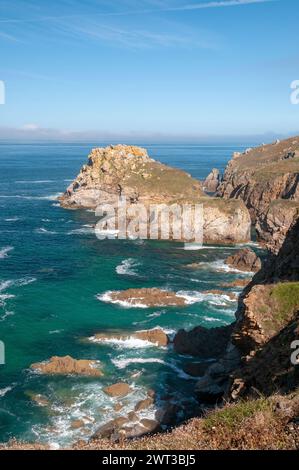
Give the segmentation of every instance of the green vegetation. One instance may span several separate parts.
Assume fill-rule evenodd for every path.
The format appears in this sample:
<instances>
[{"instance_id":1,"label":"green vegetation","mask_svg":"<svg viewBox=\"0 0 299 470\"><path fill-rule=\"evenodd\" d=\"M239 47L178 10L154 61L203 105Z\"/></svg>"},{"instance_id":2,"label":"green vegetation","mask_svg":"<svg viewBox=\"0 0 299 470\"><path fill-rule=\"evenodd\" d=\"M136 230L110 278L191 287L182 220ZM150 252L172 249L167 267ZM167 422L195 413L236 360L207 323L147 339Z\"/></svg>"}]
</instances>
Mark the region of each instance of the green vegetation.
<instances>
[{"instance_id":1,"label":"green vegetation","mask_svg":"<svg viewBox=\"0 0 299 470\"><path fill-rule=\"evenodd\" d=\"M280 283L274 286L272 290L270 295L277 305L277 309L275 313L275 320L282 324L291 319L291 318L294 313L299 307L299 282L288 282L286 283Z\"/></svg>"},{"instance_id":2,"label":"green vegetation","mask_svg":"<svg viewBox=\"0 0 299 470\"><path fill-rule=\"evenodd\" d=\"M232 432L243 423L243 421L254 416L258 412L271 412L271 404L269 400L262 398L257 400L250 400L242 401L236 404L228 406L222 409L213 412L209 414L203 422L203 430L208 431L215 429L213 428L225 427L228 432Z\"/></svg>"}]
</instances>

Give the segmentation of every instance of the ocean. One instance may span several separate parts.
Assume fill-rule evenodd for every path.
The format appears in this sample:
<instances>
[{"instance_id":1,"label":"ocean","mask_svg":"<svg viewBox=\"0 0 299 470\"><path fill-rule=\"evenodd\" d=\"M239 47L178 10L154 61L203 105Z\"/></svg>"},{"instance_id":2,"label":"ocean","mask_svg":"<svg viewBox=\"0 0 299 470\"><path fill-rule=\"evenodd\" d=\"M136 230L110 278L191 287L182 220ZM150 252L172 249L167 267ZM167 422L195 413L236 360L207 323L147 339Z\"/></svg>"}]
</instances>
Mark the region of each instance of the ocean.
<instances>
[{"instance_id":1,"label":"ocean","mask_svg":"<svg viewBox=\"0 0 299 470\"><path fill-rule=\"evenodd\" d=\"M6 363L0 366L0 442L5 442L12 438L50 443L56 446L68 445L80 438L89 438L100 425L116 417L128 413L140 399L145 397L148 389L154 389L157 395L156 407L170 394L177 400L189 400L191 413L196 413L197 406L194 395L195 380L183 371L184 364L195 359L177 354L171 348L159 348L145 342L133 340L108 342L101 344L83 340L97 333L110 331L125 332L161 327L171 336L180 328L190 329L198 325L213 327L229 324L233 321L237 303L223 296L202 294L204 290L217 289L221 283L230 281L245 275L226 269L222 262L239 246L213 246L194 251L185 249L182 243L132 240L98 240L91 227L96 221L94 214L86 210L72 211L61 208L56 200L75 177L93 147L105 145L101 143L79 144L0 144L0 340L5 343ZM223 146L179 145L145 145L150 155L164 163L186 170L195 178L204 179L214 166L223 171L233 151L243 151L245 147L232 144ZM180 292L188 301L187 307L151 308L131 308L106 302L101 298L107 291L141 287L160 287ZM30 364L48 359L54 355L70 355L77 359L94 359L101 362L105 376L98 378L44 376L30 371ZM134 391L122 400L123 408L120 412L114 411L115 399L108 397L103 391L103 387L121 381L127 381ZM155 406L142 412L142 416L152 418L155 413ZM74 420L84 420L84 428L74 429ZM185 265L196 262L202 263L199 269L191 269Z\"/></svg>"}]
</instances>

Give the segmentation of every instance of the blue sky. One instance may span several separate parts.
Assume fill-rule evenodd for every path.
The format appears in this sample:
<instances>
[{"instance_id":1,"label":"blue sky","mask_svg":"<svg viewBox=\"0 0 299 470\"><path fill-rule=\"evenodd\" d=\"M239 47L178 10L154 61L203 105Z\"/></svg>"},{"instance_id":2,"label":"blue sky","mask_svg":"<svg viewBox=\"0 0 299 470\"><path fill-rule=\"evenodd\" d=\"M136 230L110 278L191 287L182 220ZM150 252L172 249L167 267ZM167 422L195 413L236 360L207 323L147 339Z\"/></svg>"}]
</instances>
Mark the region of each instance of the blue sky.
<instances>
[{"instance_id":1,"label":"blue sky","mask_svg":"<svg viewBox=\"0 0 299 470\"><path fill-rule=\"evenodd\" d=\"M221 1L179 0L54 0L50 2L38 0L0 0L0 79L6 83L6 104L0 106L0 136L58 136L67 138L72 135L89 138L93 135L147 137L154 140L160 136L190 138L213 135L223 136L271 134L286 134L299 132L299 107L290 104L290 83L299 78L299 35L298 30L299 0L225 0Z\"/></svg>"}]
</instances>

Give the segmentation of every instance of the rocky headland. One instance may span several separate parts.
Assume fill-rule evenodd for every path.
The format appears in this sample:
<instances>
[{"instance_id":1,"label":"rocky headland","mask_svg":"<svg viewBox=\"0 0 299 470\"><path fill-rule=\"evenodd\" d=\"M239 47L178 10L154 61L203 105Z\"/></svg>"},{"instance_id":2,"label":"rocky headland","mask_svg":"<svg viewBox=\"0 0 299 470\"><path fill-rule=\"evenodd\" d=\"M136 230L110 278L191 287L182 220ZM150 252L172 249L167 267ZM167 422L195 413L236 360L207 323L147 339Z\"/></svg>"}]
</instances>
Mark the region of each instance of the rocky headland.
<instances>
[{"instance_id":1,"label":"rocky headland","mask_svg":"<svg viewBox=\"0 0 299 470\"><path fill-rule=\"evenodd\" d=\"M60 204L64 207L70 209L77 209L84 208L95 209L101 204L108 204L117 205L118 198L122 196L126 201L128 207L134 207L137 203L141 203L149 209L152 204L203 204L204 234L204 243L236 243L250 241L250 216L242 200L221 201L221 199L209 197L204 193L201 183L185 172L160 163L149 157L145 149L133 146L117 145L92 150L87 164L83 166L79 174L60 199ZM149 210L143 223L148 221L150 217Z\"/></svg>"},{"instance_id":2,"label":"rocky headland","mask_svg":"<svg viewBox=\"0 0 299 470\"><path fill-rule=\"evenodd\" d=\"M243 200L251 215L252 221L256 229L259 240L265 244L268 248L277 253L282 244L289 229L297 218L299 213L299 137L294 137L289 139L247 150L243 153L235 153L227 166L222 181L217 190L217 194L220 198Z\"/></svg>"}]
</instances>

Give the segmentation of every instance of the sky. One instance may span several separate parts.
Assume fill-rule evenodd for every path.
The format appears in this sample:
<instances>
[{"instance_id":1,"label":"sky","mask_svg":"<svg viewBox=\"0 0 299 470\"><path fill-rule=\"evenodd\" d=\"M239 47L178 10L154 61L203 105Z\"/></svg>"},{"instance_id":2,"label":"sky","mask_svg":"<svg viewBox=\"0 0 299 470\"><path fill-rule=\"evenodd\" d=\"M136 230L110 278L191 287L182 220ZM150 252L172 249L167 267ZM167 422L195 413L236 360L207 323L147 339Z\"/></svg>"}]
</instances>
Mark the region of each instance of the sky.
<instances>
[{"instance_id":1,"label":"sky","mask_svg":"<svg viewBox=\"0 0 299 470\"><path fill-rule=\"evenodd\" d=\"M299 134L299 105L290 104L291 82L299 79L299 0L293 0L105 0L0 0L0 80L5 84L5 104L0 105L0 138L87 140L97 136L106 139L123 138L157 140L198 140L211 137L222 138L264 135L266 139L274 135Z\"/></svg>"}]
</instances>

